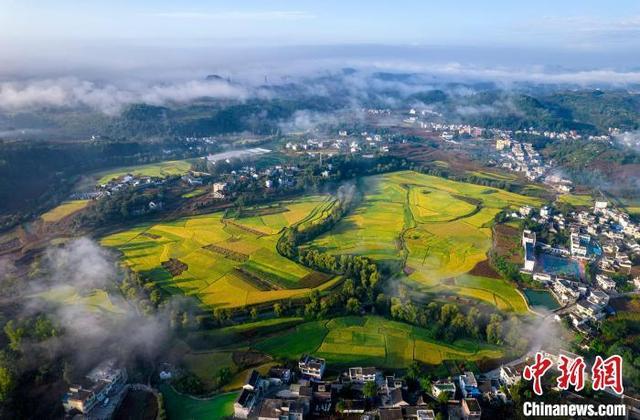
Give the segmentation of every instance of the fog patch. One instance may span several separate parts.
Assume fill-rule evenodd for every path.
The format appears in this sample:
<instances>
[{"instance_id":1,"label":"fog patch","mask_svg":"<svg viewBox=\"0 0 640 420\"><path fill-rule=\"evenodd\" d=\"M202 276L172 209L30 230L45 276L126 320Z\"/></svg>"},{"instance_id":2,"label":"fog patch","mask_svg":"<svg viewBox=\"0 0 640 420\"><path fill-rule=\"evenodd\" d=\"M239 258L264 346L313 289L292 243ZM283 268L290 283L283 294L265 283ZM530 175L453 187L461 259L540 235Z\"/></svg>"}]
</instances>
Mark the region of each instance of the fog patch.
<instances>
[{"instance_id":1,"label":"fog patch","mask_svg":"<svg viewBox=\"0 0 640 420\"><path fill-rule=\"evenodd\" d=\"M192 80L162 84L149 84L141 82L130 82L121 86L113 84L100 84L95 82L71 77L67 78L0 82L0 110L9 111L20 111L51 107L68 108L85 107L111 115L116 114L125 106L132 103L145 103L153 105L164 105L172 103L186 103L199 98L234 99L245 99L249 94L246 88L221 80L208 81L204 80Z\"/></svg>"}]
</instances>

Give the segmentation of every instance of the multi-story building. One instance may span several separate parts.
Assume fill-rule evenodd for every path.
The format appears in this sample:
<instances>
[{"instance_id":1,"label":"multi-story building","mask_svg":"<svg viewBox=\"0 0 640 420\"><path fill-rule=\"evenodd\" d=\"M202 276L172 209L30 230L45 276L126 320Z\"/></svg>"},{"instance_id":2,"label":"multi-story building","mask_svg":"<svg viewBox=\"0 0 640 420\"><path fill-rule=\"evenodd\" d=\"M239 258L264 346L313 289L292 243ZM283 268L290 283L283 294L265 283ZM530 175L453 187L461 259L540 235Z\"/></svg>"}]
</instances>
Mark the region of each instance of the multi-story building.
<instances>
[{"instance_id":1,"label":"multi-story building","mask_svg":"<svg viewBox=\"0 0 640 420\"><path fill-rule=\"evenodd\" d=\"M326 364L325 360L321 358L317 358L307 355L303 355L299 361L299 368L303 376L318 380L322 379L324 372Z\"/></svg>"}]
</instances>

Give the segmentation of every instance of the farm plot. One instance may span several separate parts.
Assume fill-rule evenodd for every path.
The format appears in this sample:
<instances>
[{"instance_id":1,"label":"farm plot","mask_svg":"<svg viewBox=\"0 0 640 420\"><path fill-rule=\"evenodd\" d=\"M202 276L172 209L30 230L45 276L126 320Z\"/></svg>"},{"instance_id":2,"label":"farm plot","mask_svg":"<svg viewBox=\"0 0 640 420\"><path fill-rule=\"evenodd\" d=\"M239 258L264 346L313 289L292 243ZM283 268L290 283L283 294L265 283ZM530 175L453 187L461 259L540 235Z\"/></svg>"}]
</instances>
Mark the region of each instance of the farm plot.
<instances>
[{"instance_id":1,"label":"farm plot","mask_svg":"<svg viewBox=\"0 0 640 420\"><path fill-rule=\"evenodd\" d=\"M59 221L85 208L89 204L90 200L74 200L65 202L43 214L41 217L44 222L50 223L54 223Z\"/></svg>"},{"instance_id":2,"label":"farm plot","mask_svg":"<svg viewBox=\"0 0 640 420\"><path fill-rule=\"evenodd\" d=\"M98 179L97 184L100 185L105 184L114 179L116 179L129 174L137 176L162 177L167 177L173 175L184 175L191 169L191 162L188 160L176 160L172 161L164 161L150 164L116 168L108 171L104 171L95 175Z\"/></svg>"},{"instance_id":3,"label":"farm plot","mask_svg":"<svg viewBox=\"0 0 640 420\"><path fill-rule=\"evenodd\" d=\"M324 234L312 241L311 245L335 254L356 254L365 255L377 261L392 260L397 260L401 258L401 247L399 241L399 232L403 230L404 220L404 203L406 199L406 191L398 184L378 182L377 176L363 180L367 192L365 201L349 215L340 221L331 231Z\"/></svg>"},{"instance_id":4,"label":"farm plot","mask_svg":"<svg viewBox=\"0 0 640 420\"><path fill-rule=\"evenodd\" d=\"M405 367L414 360L436 365L446 360L470 360L493 359L501 357L502 353L498 348L467 340L461 340L451 344L445 344L434 339L428 330L374 316L337 318L330 321L317 321L300 325L293 330L258 342L254 345L256 349L276 357L286 359L295 359L306 353L325 358L329 363L337 365L362 364L370 364L382 367Z\"/></svg>"},{"instance_id":5,"label":"farm plot","mask_svg":"<svg viewBox=\"0 0 640 420\"><path fill-rule=\"evenodd\" d=\"M222 212L176 220L171 222L141 226L103 238L101 242L104 246L115 248L122 254L122 262L141 275L157 283L168 293L178 293L193 296L209 307L238 307L306 295L314 287L322 287L331 277L310 270L278 254L275 248L278 235L269 232L278 232L285 227L303 220L318 207L326 205L326 197L314 196L295 201L283 202L279 204L289 216L278 219L265 219L264 215L247 218L224 218ZM255 218L261 218L263 225L262 229L256 226Z\"/></svg>"}]
</instances>

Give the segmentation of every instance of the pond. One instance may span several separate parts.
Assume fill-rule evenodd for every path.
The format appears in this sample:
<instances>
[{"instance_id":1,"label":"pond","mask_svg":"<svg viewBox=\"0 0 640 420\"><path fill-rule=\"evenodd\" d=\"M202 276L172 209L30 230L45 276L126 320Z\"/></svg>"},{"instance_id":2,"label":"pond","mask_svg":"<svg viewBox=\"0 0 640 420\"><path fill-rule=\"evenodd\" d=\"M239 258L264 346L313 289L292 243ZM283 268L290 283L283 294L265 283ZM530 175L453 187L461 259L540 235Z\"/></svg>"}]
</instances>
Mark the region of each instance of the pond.
<instances>
[{"instance_id":1,"label":"pond","mask_svg":"<svg viewBox=\"0 0 640 420\"><path fill-rule=\"evenodd\" d=\"M169 420L183 420L200 419L204 418L213 420L227 418L234 415L234 403L239 393L237 392L222 394L210 399L201 400L178 394L168 384L162 384L159 388L163 395L166 412Z\"/></svg>"},{"instance_id":2,"label":"pond","mask_svg":"<svg viewBox=\"0 0 640 420\"><path fill-rule=\"evenodd\" d=\"M531 307L544 307L545 309L552 310L559 308L560 306L554 297L549 291L545 290L527 289L522 289L527 299L528 303Z\"/></svg>"},{"instance_id":3,"label":"pond","mask_svg":"<svg viewBox=\"0 0 640 420\"><path fill-rule=\"evenodd\" d=\"M567 258L546 253L539 253L537 263L542 267L544 272L552 275L565 276L579 278L581 272L579 264L575 261Z\"/></svg>"}]
</instances>

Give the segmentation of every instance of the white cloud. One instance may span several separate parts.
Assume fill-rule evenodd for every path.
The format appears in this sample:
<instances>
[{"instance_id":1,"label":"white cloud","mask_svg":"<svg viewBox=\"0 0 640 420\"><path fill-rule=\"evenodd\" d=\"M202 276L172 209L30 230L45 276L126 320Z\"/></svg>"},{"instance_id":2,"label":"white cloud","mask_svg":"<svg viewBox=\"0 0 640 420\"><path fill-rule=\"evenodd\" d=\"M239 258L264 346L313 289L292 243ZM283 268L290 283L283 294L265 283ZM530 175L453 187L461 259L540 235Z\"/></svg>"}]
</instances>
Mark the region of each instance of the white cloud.
<instances>
[{"instance_id":1,"label":"white cloud","mask_svg":"<svg viewBox=\"0 0 640 420\"><path fill-rule=\"evenodd\" d=\"M110 84L101 85L88 81L75 78L60 78L56 79L33 80L21 82L0 82L0 110L14 111L42 107L67 107L86 106L110 114L118 113L124 106L131 103L142 102L154 105L162 105L173 102L185 102L204 97L208 97L224 99L243 99L248 96L248 92L245 88L230 84L224 81L213 81L195 80L162 84L149 84L139 83L124 87L120 87Z\"/></svg>"}]
</instances>

